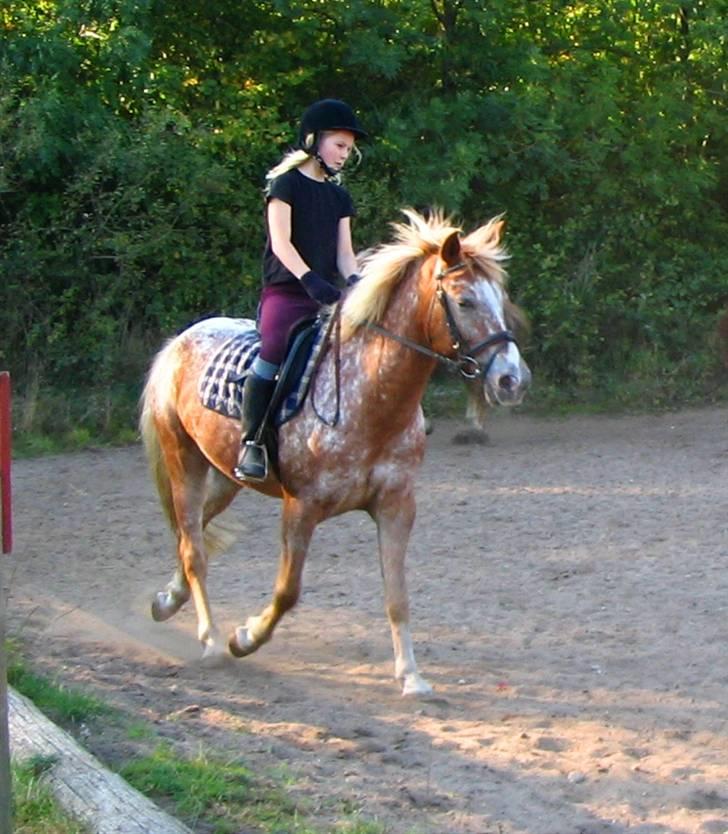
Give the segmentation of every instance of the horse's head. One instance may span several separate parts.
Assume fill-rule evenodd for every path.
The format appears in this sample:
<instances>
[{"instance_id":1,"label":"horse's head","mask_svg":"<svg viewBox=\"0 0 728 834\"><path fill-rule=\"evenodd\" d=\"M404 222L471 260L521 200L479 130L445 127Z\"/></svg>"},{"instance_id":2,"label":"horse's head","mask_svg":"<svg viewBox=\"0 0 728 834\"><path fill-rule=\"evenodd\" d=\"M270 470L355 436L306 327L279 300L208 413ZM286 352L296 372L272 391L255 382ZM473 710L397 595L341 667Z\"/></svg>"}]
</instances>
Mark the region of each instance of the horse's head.
<instances>
[{"instance_id":1,"label":"horse's head","mask_svg":"<svg viewBox=\"0 0 728 834\"><path fill-rule=\"evenodd\" d=\"M521 402L531 380L531 372L523 360L518 346L516 333L525 326L525 318L508 297L502 263L508 258L500 240L505 223L497 218L462 239L457 229L450 232L430 262L434 294L431 303L432 321L439 324L430 332L434 349L457 360L462 374L467 378L482 379L485 400L491 404L516 405Z\"/></svg>"},{"instance_id":2,"label":"horse's head","mask_svg":"<svg viewBox=\"0 0 728 834\"><path fill-rule=\"evenodd\" d=\"M437 210L427 218L411 210L403 210L409 223L393 223L394 241L369 250L361 256L362 277L343 306L343 338L347 339L362 328L366 328L459 370L467 378L482 382L486 402L513 405L520 403L530 382L531 374L521 357L516 339L518 332L525 329L525 317L509 299L506 290L503 263L508 257L500 242L504 223L497 218L463 238L459 229Z\"/></svg>"}]
</instances>

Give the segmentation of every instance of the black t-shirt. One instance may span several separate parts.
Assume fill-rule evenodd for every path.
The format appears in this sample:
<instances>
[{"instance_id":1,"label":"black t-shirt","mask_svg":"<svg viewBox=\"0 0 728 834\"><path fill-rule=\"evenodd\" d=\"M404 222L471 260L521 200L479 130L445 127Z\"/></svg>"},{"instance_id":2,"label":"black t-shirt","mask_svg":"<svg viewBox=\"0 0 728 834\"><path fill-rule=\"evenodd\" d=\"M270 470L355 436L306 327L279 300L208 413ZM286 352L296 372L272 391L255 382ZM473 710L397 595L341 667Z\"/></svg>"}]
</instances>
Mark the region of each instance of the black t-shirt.
<instances>
[{"instance_id":1,"label":"black t-shirt","mask_svg":"<svg viewBox=\"0 0 728 834\"><path fill-rule=\"evenodd\" d=\"M343 187L332 182L314 181L295 168L277 177L271 184L268 199L277 198L291 206L291 240L298 252L311 269L332 283L336 283L337 274L337 249L339 221L343 218L354 216L355 211L350 195ZM280 261L272 251L270 237L268 232L263 262L263 285L290 283L298 280Z\"/></svg>"}]
</instances>

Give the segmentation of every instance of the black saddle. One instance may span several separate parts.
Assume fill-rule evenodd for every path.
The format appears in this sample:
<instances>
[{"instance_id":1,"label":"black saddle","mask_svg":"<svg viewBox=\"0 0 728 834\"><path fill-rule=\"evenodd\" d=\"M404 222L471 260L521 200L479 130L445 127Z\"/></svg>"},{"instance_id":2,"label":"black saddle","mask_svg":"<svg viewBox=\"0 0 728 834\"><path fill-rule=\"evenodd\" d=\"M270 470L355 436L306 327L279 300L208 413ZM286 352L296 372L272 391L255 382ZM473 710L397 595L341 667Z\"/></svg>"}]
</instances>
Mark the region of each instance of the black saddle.
<instances>
[{"instance_id":1,"label":"black saddle","mask_svg":"<svg viewBox=\"0 0 728 834\"><path fill-rule=\"evenodd\" d=\"M302 407L315 374L322 349L325 344L329 323L318 317L301 322L297 325L290 336L286 356L278 374L278 380L260 430L258 436L267 449L269 463L273 467L277 477L281 478L278 463L278 428L284 421L274 419L283 411L287 412L286 421L294 416ZM295 398L297 405L293 410L285 404Z\"/></svg>"},{"instance_id":2,"label":"black saddle","mask_svg":"<svg viewBox=\"0 0 728 834\"><path fill-rule=\"evenodd\" d=\"M313 373L315 368L311 368L311 373L306 374L307 368L311 359L313 347L319 336L323 321L318 317L301 322L297 325L290 336L286 356L278 374L278 381L273 393L268 412L272 416L278 413L285 400L295 391L300 409L306 397ZM293 412L288 418L295 416Z\"/></svg>"}]
</instances>

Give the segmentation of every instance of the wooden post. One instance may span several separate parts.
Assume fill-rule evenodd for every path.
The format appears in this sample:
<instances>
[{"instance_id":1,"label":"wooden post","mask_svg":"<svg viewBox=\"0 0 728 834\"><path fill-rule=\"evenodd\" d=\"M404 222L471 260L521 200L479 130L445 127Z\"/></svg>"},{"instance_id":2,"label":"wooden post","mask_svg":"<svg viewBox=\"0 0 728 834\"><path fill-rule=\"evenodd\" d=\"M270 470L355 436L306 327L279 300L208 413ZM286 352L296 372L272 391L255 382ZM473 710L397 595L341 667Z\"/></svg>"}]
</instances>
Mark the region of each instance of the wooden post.
<instances>
[{"instance_id":1,"label":"wooden post","mask_svg":"<svg viewBox=\"0 0 728 834\"><path fill-rule=\"evenodd\" d=\"M5 619L6 607L4 577L4 566L0 556L0 834L11 834L11 783L8 720L7 673L5 650ZM2 553L10 553L12 545L11 487L10 483L11 461L11 431L10 376L7 372L0 372L0 481L2 529Z\"/></svg>"},{"instance_id":2,"label":"wooden post","mask_svg":"<svg viewBox=\"0 0 728 834\"><path fill-rule=\"evenodd\" d=\"M12 789L10 765L9 740L7 669L5 646L5 604L4 571L0 556L0 834L9 834L12 830L12 816L11 812L12 800Z\"/></svg>"},{"instance_id":3,"label":"wooden post","mask_svg":"<svg viewBox=\"0 0 728 834\"><path fill-rule=\"evenodd\" d=\"M9 553L12 549L12 521L11 498L11 437L12 433L11 414L11 393L10 376L8 372L0 372L0 481L2 532L2 553Z\"/></svg>"}]
</instances>

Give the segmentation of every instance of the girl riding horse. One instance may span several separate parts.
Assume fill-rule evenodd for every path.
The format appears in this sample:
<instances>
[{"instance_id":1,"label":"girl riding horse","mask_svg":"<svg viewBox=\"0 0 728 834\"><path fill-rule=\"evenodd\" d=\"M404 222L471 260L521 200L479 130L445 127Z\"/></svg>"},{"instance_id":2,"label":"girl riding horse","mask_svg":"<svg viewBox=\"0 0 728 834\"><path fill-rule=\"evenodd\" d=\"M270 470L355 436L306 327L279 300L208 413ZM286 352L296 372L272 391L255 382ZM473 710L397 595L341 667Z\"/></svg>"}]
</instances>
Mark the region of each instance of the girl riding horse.
<instances>
[{"instance_id":1,"label":"girl riding horse","mask_svg":"<svg viewBox=\"0 0 728 834\"><path fill-rule=\"evenodd\" d=\"M514 405L521 401L531 378L510 328L519 315L507 296L503 266L506 256L500 241L503 223L497 218L463 238L459 230L435 213L428 220L408 211L408 224L397 224L393 242L371 250L362 266L362 277L343 301L340 338L327 347L303 407L279 429L278 477L243 483L230 477L240 442L237 422L201 405L198 382L221 345L256 327L252 321L218 318L199 322L169 342L155 359L142 398L141 430L160 499L177 541L178 566L169 584L153 599L152 614L157 621L171 617L192 595L197 612L199 636L206 660L250 654L270 639L279 620L299 599L305 557L316 526L326 519L355 509L367 512L376 524L386 607L394 645L395 671L405 695L426 695L431 689L417 669L409 623L409 603L404 569L406 549L415 516L414 482L426 446L421 399L437 361L476 381L491 404ZM206 585L208 555L220 548L214 521L243 487L282 499L281 554L272 599L262 612L236 627L225 642L212 617ZM322 420L321 415L337 414L337 420Z\"/></svg>"},{"instance_id":2,"label":"girl riding horse","mask_svg":"<svg viewBox=\"0 0 728 834\"><path fill-rule=\"evenodd\" d=\"M254 439L267 411L291 332L304 319L315 317L320 307L336 302L341 294L336 285L338 275L347 276L349 285L356 280L357 265L352 245L350 221L355 212L349 193L338 183L338 175L355 147L355 139L367 136L350 107L342 101L327 99L314 103L302 116L297 150L290 153L268 174L266 218L267 236L263 266L263 287L259 309L260 352L244 384L241 449L233 474L240 480L263 481L267 476L267 458L264 447Z\"/></svg>"}]
</instances>

